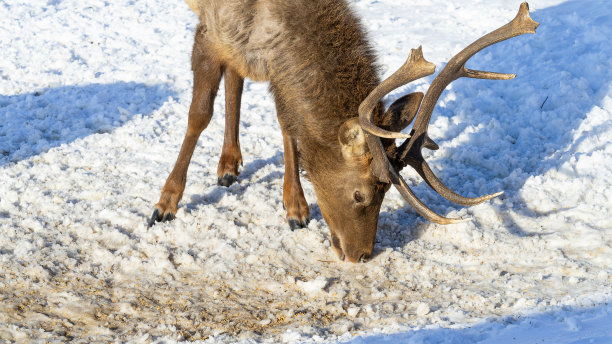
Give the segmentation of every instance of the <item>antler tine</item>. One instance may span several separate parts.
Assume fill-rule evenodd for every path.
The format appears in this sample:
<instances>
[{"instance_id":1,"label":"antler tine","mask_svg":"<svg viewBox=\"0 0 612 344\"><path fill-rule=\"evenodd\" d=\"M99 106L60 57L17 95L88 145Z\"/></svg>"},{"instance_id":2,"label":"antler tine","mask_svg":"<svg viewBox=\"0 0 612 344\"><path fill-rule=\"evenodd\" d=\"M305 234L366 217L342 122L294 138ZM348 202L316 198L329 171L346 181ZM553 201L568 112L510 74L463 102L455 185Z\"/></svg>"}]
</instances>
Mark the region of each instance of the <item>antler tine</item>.
<instances>
[{"instance_id":1,"label":"antler tine","mask_svg":"<svg viewBox=\"0 0 612 344\"><path fill-rule=\"evenodd\" d=\"M474 198L470 198L459 195L442 183L433 172L423 157L421 151L421 147L437 150L438 146L425 133L423 143L416 142L418 143L412 146L410 153L400 163L401 167L408 165L415 169L428 185L444 198L458 205L469 206L476 205L503 194L503 192L499 192ZM408 139L405 143L396 150L401 151L408 142Z\"/></svg>"},{"instance_id":2,"label":"antler tine","mask_svg":"<svg viewBox=\"0 0 612 344\"><path fill-rule=\"evenodd\" d=\"M423 159L420 161L412 161L408 163L419 173L429 186L446 199L456 204L464 206L469 206L476 205L501 195L505 192L499 192L474 198L470 198L462 196L456 193L441 182Z\"/></svg>"},{"instance_id":3,"label":"antler tine","mask_svg":"<svg viewBox=\"0 0 612 344\"><path fill-rule=\"evenodd\" d=\"M381 141L379 137L390 138L406 138L411 136L400 133L390 132L376 126L373 121L373 110L381 99L387 94L396 88L409 82L431 74L435 71L435 65L425 60L422 53L422 47L412 50L410 55L402 67L372 91L360 105L359 112L360 123L364 131L367 143L373 158L371 165L372 172L382 181L393 184L412 207L420 214L431 221L440 224L449 224L469 221L469 219L451 219L440 216L419 200L389 161Z\"/></svg>"},{"instance_id":4,"label":"antler tine","mask_svg":"<svg viewBox=\"0 0 612 344\"><path fill-rule=\"evenodd\" d=\"M518 14L512 21L482 37L464 49L450 60L446 66L434 80L431 85L426 94L416 120L414 127L415 133L419 132L426 133L432 113L436 103L444 89L453 81L461 77L468 77L472 78L505 80L514 78L517 75L511 74L504 74L466 69L465 65L470 58L478 52L489 46L522 34L533 33L539 24L532 20L529 15L529 5L525 2L521 4Z\"/></svg>"},{"instance_id":5,"label":"antler tine","mask_svg":"<svg viewBox=\"0 0 612 344\"><path fill-rule=\"evenodd\" d=\"M466 222L471 220L471 218L456 219L443 217L439 215L429 208L419 200L406 183L402 177L398 174L394 173L394 175L398 178L392 182L396 188L407 202L421 215L430 221L442 225L459 223Z\"/></svg>"},{"instance_id":6,"label":"antler tine","mask_svg":"<svg viewBox=\"0 0 612 344\"><path fill-rule=\"evenodd\" d=\"M506 80L514 78L516 74L505 74L467 69L465 65L470 58L478 52L489 46L503 41L513 37L528 33L534 33L539 24L530 18L528 4L524 1L520 6L518 14L512 21L475 41L451 59L445 67L433 81L424 98L415 121L410 139L399 147L395 155L397 160L403 165L410 164L436 192L450 201L462 205L472 205L480 203L495 197L502 193L497 193L476 198L469 198L458 195L443 184L430 169L422 156L421 151L423 147L436 149L437 145L428 137L427 132L433 109L444 89L453 81L462 77L498 80Z\"/></svg>"},{"instance_id":7,"label":"antler tine","mask_svg":"<svg viewBox=\"0 0 612 344\"><path fill-rule=\"evenodd\" d=\"M435 223L440 224L453 224L468 221L471 219L454 219L443 217L436 213L419 200L389 161L382 144L380 138L369 133L365 133L366 141L373 156L373 160L371 164L372 173L384 182L393 184L407 202L422 216Z\"/></svg>"},{"instance_id":8,"label":"antler tine","mask_svg":"<svg viewBox=\"0 0 612 344\"><path fill-rule=\"evenodd\" d=\"M409 134L387 131L375 125L373 119L373 110L380 100L386 95L395 89L410 82L435 73L435 65L425 60L422 51L422 46L416 49L412 49L408 58L404 64L393 74L374 89L359 106L359 110L360 123L363 130L379 137L396 139L399 138L410 138Z\"/></svg>"}]
</instances>

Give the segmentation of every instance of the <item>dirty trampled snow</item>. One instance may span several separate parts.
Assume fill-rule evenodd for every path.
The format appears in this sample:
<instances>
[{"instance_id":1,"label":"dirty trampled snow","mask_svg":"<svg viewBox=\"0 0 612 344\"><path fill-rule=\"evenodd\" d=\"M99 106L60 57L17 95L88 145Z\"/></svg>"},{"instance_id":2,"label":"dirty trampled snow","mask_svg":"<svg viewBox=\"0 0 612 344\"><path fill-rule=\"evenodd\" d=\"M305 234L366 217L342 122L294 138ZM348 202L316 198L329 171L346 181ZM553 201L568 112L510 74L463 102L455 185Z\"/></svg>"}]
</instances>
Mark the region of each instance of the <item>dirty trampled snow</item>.
<instances>
[{"instance_id":1,"label":"dirty trampled snow","mask_svg":"<svg viewBox=\"0 0 612 344\"><path fill-rule=\"evenodd\" d=\"M216 186L216 168L223 136L223 86L217 99L213 121L201 137L190 167L186 190L175 222L145 226L180 147L191 97L190 53L196 18L182 1L0 1L0 172L0 341L42 342L85 341L173 342L204 340L211 343L250 342L351 341L355 343L404 342L513 342L522 338L568 342L588 339L601 344L612 339L606 324L612 320L609 303L612 293L612 197L612 44L612 7L604 0L577 1L548 0L531 1L532 17L541 24L536 35L521 36L482 51L469 62L469 67L518 74L512 81L457 80L442 96L431 123L430 134L441 146L425 156L441 179L459 193L472 196L504 190L505 195L477 207L457 207L438 197L412 170L402 172L419 197L434 210L450 217L471 217L473 221L444 227L428 222L413 211L393 189L383 203L373 260L366 264L340 263L330 250L328 229L320 214L311 184L302 180L313 218L307 230L289 231L282 206L283 144L267 84L247 81L242 103L241 140L244 163L238 183L228 188ZM440 68L468 43L513 19L520 1L428 1L354 0L352 5L367 27L386 77L401 65L411 49L423 44L424 56ZM395 91L389 99L417 90L424 91L432 79L426 78Z\"/></svg>"}]
</instances>

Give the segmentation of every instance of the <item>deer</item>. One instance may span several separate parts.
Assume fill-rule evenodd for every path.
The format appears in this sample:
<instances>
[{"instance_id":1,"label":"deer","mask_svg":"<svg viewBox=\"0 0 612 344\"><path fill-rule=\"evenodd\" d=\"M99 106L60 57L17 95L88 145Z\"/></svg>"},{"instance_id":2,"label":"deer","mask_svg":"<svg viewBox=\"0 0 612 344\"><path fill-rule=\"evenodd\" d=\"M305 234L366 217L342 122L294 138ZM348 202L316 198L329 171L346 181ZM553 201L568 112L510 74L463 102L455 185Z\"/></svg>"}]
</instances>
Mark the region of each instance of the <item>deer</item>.
<instances>
[{"instance_id":1,"label":"deer","mask_svg":"<svg viewBox=\"0 0 612 344\"><path fill-rule=\"evenodd\" d=\"M193 91L186 132L176 162L165 183L148 225L174 220L185 188L188 167L199 137L211 121L214 100L222 77L225 85L225 129L222 148L217 170L218 185L229 186L237 180L242 159L239 138L240 107L244 80L267 81L275 102L277 118L282 131L284 156L283 199L288 226L293 230L307 227L311 213L300 182L300 166L313 186L322 217L329 227L331 248L341 261L355 263L368 261L373 253L380 209L386 192L393 186L416 212L428 220L443 225L469 221L469 218L448 218L435 213L416 196L399 172L409 164L435 192L453 203L464 206L472 206L499 196L503 192L472 198L458 195L440 181L424 159L422 149L436 150L440 147L428 136L428 126L435 106L444 89L453 81L461 77L481 79L508 80L517 75L467 69L466 63L473 55L489 46L526 33L534 33L539 24L530 18L528 3L522 3L515 18L505 25L481 37L454 56L433 80L425 94L417 92L402 96L385 109L382 99L396 88L435 73L435 65L424 58L422 48L412 49L405 63L381 83L375 54L368 41L362 24L346 0L185 0L199 20L195 33L191 60L193 75ZM409 133L403 132L414 121Z\"/></svg>"}]
</instances>

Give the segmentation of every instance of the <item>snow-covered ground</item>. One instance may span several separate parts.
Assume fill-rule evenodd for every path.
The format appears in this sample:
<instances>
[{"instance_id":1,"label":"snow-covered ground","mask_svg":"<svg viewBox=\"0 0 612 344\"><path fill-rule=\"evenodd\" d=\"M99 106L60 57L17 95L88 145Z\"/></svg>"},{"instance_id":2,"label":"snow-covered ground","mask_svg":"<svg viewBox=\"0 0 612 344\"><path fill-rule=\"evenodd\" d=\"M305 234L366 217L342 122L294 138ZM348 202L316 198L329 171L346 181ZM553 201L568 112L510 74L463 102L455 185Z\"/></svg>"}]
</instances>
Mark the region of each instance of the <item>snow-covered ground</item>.
<instances>
[{"instance_id":1,"label":"snow-covered ground","mask_svg":"<svg viewBox=\"0 0 612 344\"><path fill-rule=\"evenodd\" d=\"M484 50L469 63L470 67L519 74L511 81L458 80L444 93L434 115L429 133L442 147L426 157L441 178L457 192L470 196L504 190L504 196L473 208L456 207L436 196L412 170L402 172L422 200L436 211L451 217L470 216L473 221L445 227L429 223L410 209L394 189L387 194L380 218L374 259L366 264L341 264L331 253L327 226L322 219L310 183L302 181L314 218L307 229L291 232L286 224L282 207L282 140L271 98L264 83L246 82L242 107L241 136L244 164L238 183L228 188L216 186L216 169L223 133L223 87L219 93L212 122L201 138L191 164L187 186L176 221L145 227L181 144L191 95L190 53L196 18L181 0L0 1L0 342L126 341L167 343L202 340L212 343L245 342L457 343L472 342L509 343L538 342L575 343L612 343L612 234L612 43L612 7L607 0L532 0L532 17L541 24L536 35L522 36ZM410 49L423 44L425 57L440 67L471 41L514 18L520 0L431 1L353 0L352 4L368 29L386 77L402 64ZM397 90L390 98L429 86L431 77Z\"/></svg>"}]
</instances>

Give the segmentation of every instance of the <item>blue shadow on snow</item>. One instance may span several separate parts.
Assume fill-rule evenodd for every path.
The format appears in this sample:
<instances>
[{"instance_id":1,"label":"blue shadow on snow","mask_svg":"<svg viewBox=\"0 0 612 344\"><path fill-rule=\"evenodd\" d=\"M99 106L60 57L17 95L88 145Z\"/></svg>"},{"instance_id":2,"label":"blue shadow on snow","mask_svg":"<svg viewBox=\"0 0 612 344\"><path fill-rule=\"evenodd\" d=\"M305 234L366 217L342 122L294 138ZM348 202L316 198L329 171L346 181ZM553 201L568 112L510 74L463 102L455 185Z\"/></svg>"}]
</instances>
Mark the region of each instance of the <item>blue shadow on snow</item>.
<instances>
[{"instance_id":1,"label":"blue shadow on snow","mask_svg":"<svg viewBox=\"0 0 612 344\"><path fill-rule=\"evenodd\" d=\"M50 149L92 134L109 132L124 124L137 114L147 115L159 108L167 99L176 95L166 84L149 85L133 82L117 82L109 84L78 85L44 89L32 93L13 95L0 95L0 166L22 160L45 152Z\"/></svg>"},{"instance_id":2,"label":"blue shadow on snow","mask_svg":"<svg viewBox=\"0 0 612 344\"><path fill-rule=\"evenodd\" d=\"M537 228L521 228L507 212L511 209L522 216L535 217L544 215L526 207L522 197L516 197L530 177L543 175L550 170L559 170L574 157L585 152L578 151L578 144L596 132L586 131L577 136L575 131L594 107L601 106L612 85L612 69L608 66L612 58L612 45L608 39L612 34L612 9L607 0L578 1L574 0L532 12L531 17L540 24L536 34L529 34L496 44L476 54L468 63L469 68L517 74L517 79L506 81L476 80L464 78L453 82L440 99L446 101L434 110L432 125L437 119L450 123L442 131L430 136L442 146L467 131L464 141L443 147L443 153L426 159L434 171L445 184L460 194L471 197L505 190L498 212L511 233L518 236L528 236L542 234ZM392 213L381 212L377 242L399 230L409 230L417 216L407 204L405 208ZM419 184L412 190L432 209L442 214L461 208L443 199L418 178ZM420 235L419 229L412 229L409 240ZM454 93L453 97L445 98L450 92ZM513 205L508 198L517 200Z\"/></svg>"},{"instance_id":3,"label":"blue shadow on snow","mask_svg":"<svg viewBox=\"0 0 612 344\"><path fill-rule=\"evenodd\" d=\"M609 325L612 321L612 307L610 303L590 308L566 307L560 310L525 316L509 316L496 319L489 319L473 326L461 329L439 328L406 330L406 332L387 335L375 335L363 337L359 337L344 343L349 344L417 343L422 344L460 344L469 343L492 344L527 343L589 344L606 344L612 342L612 329Z\"/></svg>"}]
</instances>

